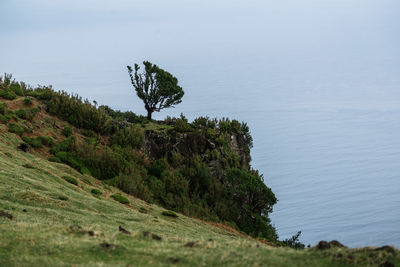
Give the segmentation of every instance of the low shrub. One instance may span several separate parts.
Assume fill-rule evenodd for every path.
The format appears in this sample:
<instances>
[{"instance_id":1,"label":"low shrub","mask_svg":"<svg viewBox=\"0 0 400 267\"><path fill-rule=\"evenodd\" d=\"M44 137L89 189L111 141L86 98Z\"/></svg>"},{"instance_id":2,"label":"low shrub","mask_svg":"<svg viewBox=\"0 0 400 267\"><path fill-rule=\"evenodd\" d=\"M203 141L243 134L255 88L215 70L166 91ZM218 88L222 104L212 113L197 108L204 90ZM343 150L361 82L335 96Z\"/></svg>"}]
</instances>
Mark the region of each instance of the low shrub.
<instances>
[{"instance_id":1,"label":"low shrub","mask_svg":"<svg viewBox=\"0 0 400 267\"><path fill-rule=\"evenodd\" d=\"M177 217L179 216L174 212L170 210L166 210L161 213L161 214L165 216L172 217L176 218Z\"/></svg>"},{"instance_id":2,"label":"low shrub","mask_svg":"<svg viewBox=\"0 0 400 267\"><path fill-rule=\"evenodd\" d=\"M0 90L0 97L1 97L8 100L14 100L16 98L16 94L12 91L8 89L4 89L6 90Z\"/></svg>"},{"instance_id":3,"label":"low shrub","mask_svg":"<svg viewBox=\"0 0 400 267\"><path fill-rule=\"evenodd\" d=\"M23 128L19 125L15 123L10 123L8 126L10 132L12 133L19 134L17 135L22 136L24 134L25 130L24 128Z\"/></svg>"},{"instance_id":4,"label":"low shrub","mask_svg":"<svg viewBox=\"0 0 400 267\"><path fill-rule=\"evenodd\" d=\"M25 110L21 109L16 112L17 117L21 118L22 119L29 120L29 121L33 120L33 119L38 111L40 111L36 108L31 109Z\"/></svg>"},{"instance_id":5,"label":"low shrub","mask_svg":"<svg viewBox=\"0 0 400 267\"><path fill-rule=\"evenodd\" d=\"M48 146L49 146L49 147L54 145L54 142L52 138L45 136L41 136L37 137L38 141L39 139L43 145Z\"/></svg>"},{"instance_id":6,"label":"low shrub","mask_svg":"<svg viewBox=\"0 0 400 267\"><path fill-rule=\"evenodd\" d=\"M115 194L111 195L112 198L117 201L121 203L122 204L128 204L130 203L128 199L124 196L121 196L123 195L116 193L118 194Z\"/></svg>"},{"instance_id":7,"label":"low shrub","mask_svg":"<svg viewBox=\"0 0 400 267\"><path fill-rule=\"evenodd\" d=\"M22 109L18 110L17 109L16 114L17 116L22 119L25 119L26 115L26 111Z\"/></svg>"},{"instance_id":8,"label":"low shrub","mask_svg":"<svg viewBox=\"0 0 400 267\"><path fill-rule=\"evenodd\" d=\"M29 169L34 169L35 168L32 164L28 163L24 164L22 166Z\"/></svg>"},{"instance_id":9,"label":"low shrub","mask_svg":"<svg viewBox=\"0 0 400 267\"><path fill-rule=\"evenodd\" d=\"M27 96L35 97L36 99L43 100L51 100L54 93L51 86L42 86L32 90L27 90L26 93Z\"/></svg>"},{"instance_id":10,"label":"low shrub","mask_svg":"<svg viewBox=\"0 0 400 267\"><path fill-rule=\"evenodd\" d=\"M0 103L0 114L5 115L7 112L7 104L5 103Z\"/></svg>"},{"instance_id":11,"label":"low shrub","mask_svg":"<svg viewBox=\"0 0 400 267\"><path fill-rule=\"evenodd\" d=\"M102 195L103 194L102 191L101 191L98 189L92 189L91 192L92 194L97 195Z\"/></svg>"},{"instance_id":12,"label":"low shrub","mask_svg":"<svg viewBox=\"0 0 400 267\"><path fill-rule=\"evenodd\" d=\"M10 120L9 119L8 117L1 114L0 115L0 122L2 123L6 123Z\"/></svg>"},{"instance_id":13,"label":"low shrub","mask_svg":"<svg viewBox=\"0 0 400 267\"><path fill-rule=\"evenodd\" d=\"M80 169L80 173L82 174L91 175L91 173L89 169L85 167L83 167Z\"/></svg>"},{"instance_id":14,"label":"low shrub","mask_svg":"<svg viewBox=\"0 0 400 267\"><path fill-rule=\"evenodd\" d=\"M119 178L120 177L113 177L115 178L104 180L104 182L105 184L111 186L116 186L114 187L118 186Z\"/></svg>"},{"instance_id":15,"label":"low shrub","mask_svg":"<svg viewBox=\"0 0 400 267\"><path fill-rule=\"evenodd\" d=\"M59 200L66 201L69 199L68 197L63 195L59 195L58 198Z\"/></svg>"},{"instance_id":16,"label":"low shrub","mask_svg":"<svg viewBox=\"0 0 400 267\"><path fill-rule=\"evenodd\" d=\"M62 132L63 135L67 137L71 136L72 134L72 128L68 126L65 126Z\"/></svg>"},{"instance_id":17,"label":"low shrub","mask_svg":"<svg viewBox=\"0 0 400 267\"><path fill-rule=\"evenodd\" d=\"M36 148L40 148L42 147L42 143L40 139L36 138L32 138L24 136L22 139L24 139L22 140L31 146L31 147Z\"/></svg>"},{"instance_id":18,"label":"low shrub","mask_svg":"<svg viewBox=\"0 0 400 267\"><path fill-rule=\"evenodd\" d=\"M48 160L52 162L61 163L63 162L58 158L59 157L53 156L48 159Z\"/></svg>"},{"instance_id":19,"label":"low shrub","mask_svg":"<svg viewBox=\"0 0 400 267\"><path fill-rule=\"evenodd\" d=\"M144 141L144 131L142 128L132 124L118 130L113 137L112 142L113 146L115 144L120 146L123 147L131 146L133 148L139 148L143 145Z\"/></svg>"},{"instance_id":20,"label":"low shrub","mask_svg":"<svg viewBox=\"0 0 400 267\"><path fill-rule=\"evenodd\" d=\"M13 82L10 86L10 90L15 93L15 94L19 96L23 96L24 94L22 89L21 88L20 84L16 82Z\"/></svg>"},{"instance_id":21,"label":"low shrub","mask_svg":"<svg viewBox=\"0 0 400 267\"><path fill-rule=\"evenodd\" d=\"M74 178L69 176L63 176L62 178L69 183L70 183L77 186L78 185L78 181Z\"/></svg>"},{"instance_id":22,"label":"low shrub","mask_svg":"<svg viewBox=\"0 0 400 267\"><path fill-rule=\"evenodd\" d=\"M33 103L32 99L28 97L26 97L25 99L24 97L23 103L24 101L24 105L29 106L31 106Z\"/></svg>"}]
</instances>

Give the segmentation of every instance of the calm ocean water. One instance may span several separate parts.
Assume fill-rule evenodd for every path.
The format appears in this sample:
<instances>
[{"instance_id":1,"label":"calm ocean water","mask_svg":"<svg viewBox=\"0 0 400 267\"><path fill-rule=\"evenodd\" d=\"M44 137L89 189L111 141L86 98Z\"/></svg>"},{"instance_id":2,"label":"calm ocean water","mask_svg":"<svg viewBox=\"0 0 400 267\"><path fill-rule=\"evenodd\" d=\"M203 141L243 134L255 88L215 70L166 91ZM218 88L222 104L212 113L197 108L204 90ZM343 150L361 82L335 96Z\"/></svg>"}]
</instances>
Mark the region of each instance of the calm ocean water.
<instances>
[{"instance_id":1,"label":"calm ocean water","mask_svg":"<svg viewBox=\"0 0 400 267\"><path fill-rule=\"evenodd\" d=\"M33 84L53 84L55 88L74 92L112 107L144 114L144 109L130 87L126 66L145 59L155 62L177 76L186 93L182 103L174 109L164 111L154 117L161 119L168 115L177 116L182 112L190 119L200 116L236 118L249 124L254 138L253 159L252 165L264 174L266 184L271 187L279 200L271 217L281 238L287 238L301 230L303 243L313 245L322 240L336 239L351 247L390 244L400 248L400 47L399 29L400 5L398 1L346 0L262 1L192 1L174 0L167 3L155 0L141 1L90 1L84 6L78 1L23 0L19 1L3 0L0 5L3 14L0 18L1 50L0 72L12 72L17 79Z\"/></svg>"}]
</instances>

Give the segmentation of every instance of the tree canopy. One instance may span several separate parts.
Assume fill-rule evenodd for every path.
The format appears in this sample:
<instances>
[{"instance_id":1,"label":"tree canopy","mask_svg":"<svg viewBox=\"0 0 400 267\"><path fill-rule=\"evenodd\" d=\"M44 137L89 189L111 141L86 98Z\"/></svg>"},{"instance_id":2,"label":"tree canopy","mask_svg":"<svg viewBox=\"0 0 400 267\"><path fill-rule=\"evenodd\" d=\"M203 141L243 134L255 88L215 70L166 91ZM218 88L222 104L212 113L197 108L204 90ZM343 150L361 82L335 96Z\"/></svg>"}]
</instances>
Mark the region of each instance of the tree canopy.
<instances>
[{"instance_id":1,"label":"tree canopy","mask_svg":"<svg viewBox=\"0 0 400 267\"><path fill-rule=\"evenodd\" d=\"M145 108L148 112L147 116L148 120L151 120L153 111L159 112L162 109L172 107L177 104L181 103L184 92L182 88L178 84L178 79L168 72L151 63L148 61L143 61L144 69L143 73L137 73L140 69L138 64L134 64L134 70L131 66L127 66L131 81L132 84L138 96L145 103Z\"/></svg>"}]
</instances>

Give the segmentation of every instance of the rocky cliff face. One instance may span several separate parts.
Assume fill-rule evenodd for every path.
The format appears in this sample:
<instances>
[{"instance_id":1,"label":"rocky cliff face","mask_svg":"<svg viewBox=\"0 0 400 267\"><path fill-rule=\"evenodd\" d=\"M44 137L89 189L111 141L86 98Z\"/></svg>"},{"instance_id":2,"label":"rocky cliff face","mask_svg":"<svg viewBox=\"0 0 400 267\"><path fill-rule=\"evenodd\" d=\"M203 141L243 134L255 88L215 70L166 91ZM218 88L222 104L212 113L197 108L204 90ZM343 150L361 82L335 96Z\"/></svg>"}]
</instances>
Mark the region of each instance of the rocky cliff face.
<instances>
[{"instance_id":1,"label":"rocky cliff face","mask_svg":"<svg viewBox=\"0 0 400 267\"><path fill-rule=\"evenodd\" d=\"M239 133L232 133L228 136L229 140L229 146L222 145L218 138L219 136L212 138L208 137L204 132L198 131L188 132L182 133L174 131L159 132L151 130L147 130L145 133L145 148L151 158L169 157L172 152L177 152L186 158L196 155L200 155L205 160L210 151L217 151L221 154L226 153L226 150L230 150L232 153L237 154L241 165L248 167L251 159L249 153L249 148L244 135ZM216 164L215 160L210 160L211 165Z\"/></svg>"}]
</instances>

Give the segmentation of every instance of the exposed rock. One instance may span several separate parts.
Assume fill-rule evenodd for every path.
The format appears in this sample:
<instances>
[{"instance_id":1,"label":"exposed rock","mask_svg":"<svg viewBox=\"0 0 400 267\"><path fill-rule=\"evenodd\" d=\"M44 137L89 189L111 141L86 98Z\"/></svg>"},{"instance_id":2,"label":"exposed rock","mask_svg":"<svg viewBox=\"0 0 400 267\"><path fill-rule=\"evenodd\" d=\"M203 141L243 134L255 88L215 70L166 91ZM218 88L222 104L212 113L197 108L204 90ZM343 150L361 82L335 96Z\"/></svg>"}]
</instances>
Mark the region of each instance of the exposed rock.
<instances>
[{"instance_id":1,"label":"exposed rock","mask_svg":"<svg viewBox=\"0 0 400 267\"><path fill-rule=\"evenodd\" d=\"M8 218L8 219L12 220L13 219L13 215L9 213L2 211L0 211L0 217Z\"/></svg>"},{"instance_id":2,"label":"exposed rock","mask_svg":"<svg viewBox=\"0 0 400 267\"><path fill-rule=\"evenodd\" d=\"M70 225L69 230L75 232L77 232L82 231L82 227L78 225L74 224L72 225Z\"/></svg>"},{"instance_id":3,"label":"exposed rock","mask_svg":"<svg viewBox=\"0 0 400 267\"><path fill-rule=\"evenodd\" d=\"M150 237L155 240L160 241L162 240L162 237L159 236L150 232L146 231L144 231L143 234L144 237Z\"/></svg>"},{"instance_id":4,"label":"exposed rock","mask_svg":"<svg viewBox=\"0 0 400 267\"><path fill-rule=\"evenodd\" d=\"M126 230L126 229L121 226L119 226L119 231L123 233L128 235L132 233Z\"/></svg>"},{"instance_id":5,"label":"exposed rock","mask_svg":"<svg viewBox=\"0 0 400 267\"><path fill-rule=\"evenodd\" d=\"M336 240L331 240L333 241L329 242L331 248L332 247L341 248L345 248L345 246L338 241Z\"/></svg>"},{"instance_id":6,"label":"exposed rock","mask_svg":"<svg viewBox=\"0 0 400 267\"><path fill-rule=\"evenodd\" d=\"M393 247L385 245L385 246L380 247L375 249L375 251L385 251L394 255L396 254L396 251Z\"/></svg>"},{"instance_id":7,"label":"exposed rock","mask_svg":"<svg viewBox=\"0 0 400 267\"><path fill-rule=\"evenodd\" d=\"M152 234L152 239L159 241L163 240L162 239L161 237L155 234Z\"/></svg>"},{"instance_id":8,"label":"exposed rock","mask_svg":"<svg viewBox=\"0 0 400 267\"><path fill-rule=\"evenodd\" d=\"M337 240L333 240L329 242L325 241L320 241L316 247L318 249L323 250L333 248L345 248L345 246L338 241Z\"/></svg>"},{"instance_id":9,"label":"exposed rock","mask_svg":"<svg viewBox=\"0 0 400 267\"><path fill-rule=\"evenodd\" d=\"M105 243L101 243L100 246L107 249L114 250L117 246L117 245L109 243L103 242Z\"/></svg>"},{"instance_id":10,"label":"exposed rock","mask_svg":"<svg viewBox=\"0 0 400 267\"><path fill-rule=\"evenodd\" d=\"M194 247L196 243L197 242L189 242L185 244L184 247Z\"/></svg>"},{"instance_id":11,"label":"exposed rock","mask_svg":"<svg viewBox=\"0 0 400 267\"><path fill-rule=\"evenodd\" d=\"M326 241L320 241L316 247L317 247L317 249L323 250L328 249L330 248L330 244Z\"/></svg>"},{"instance_id":12,"label":"exposed rock","mask_svg":"<svg viewBox=\"0 0 400 267\"><path fill-rule=\"evenodd\" d=\"M175 263L179 262L179 259L174 257L170 257L168 260L170 261L168 262Z\"/></svg>"},{"instance_id":13,"label":"exposed rock","mask_svg":"<svg viewBox=\"0 0 400 267\"><path fill-rule=\"evenodd\" d=\"M386 261L382 263L378 266L381 267L395 267L395 266L392 262Z\"/></svg>"},{"instance_id":14,"label":"exposed rock","mask_svg":"<svg viewBox=\"0 0 400 267\"><path fill-rule=\"evenodd\" d=\"M30 150L30 148L28 144L24 143L23 143L19 145L18 148L19 149L23 151L24 152L28 153Z\"/></svg>"}]
</instances>

